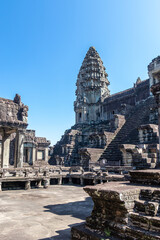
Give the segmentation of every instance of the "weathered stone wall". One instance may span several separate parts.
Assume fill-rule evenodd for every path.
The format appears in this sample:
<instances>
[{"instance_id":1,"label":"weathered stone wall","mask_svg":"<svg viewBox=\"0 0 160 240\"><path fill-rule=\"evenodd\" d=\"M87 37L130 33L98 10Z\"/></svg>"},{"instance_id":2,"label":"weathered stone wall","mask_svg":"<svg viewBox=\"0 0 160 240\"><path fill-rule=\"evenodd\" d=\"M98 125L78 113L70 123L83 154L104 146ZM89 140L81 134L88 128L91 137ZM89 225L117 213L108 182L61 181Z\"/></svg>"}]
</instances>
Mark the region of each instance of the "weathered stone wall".
<instances>
[{"instance_id":1,"label":"weathered stone wall","mask_svg":"<svg viewBox=\"0 0 160 240\"><path fill-rule=\"evenodd\" d=\"M19 124L25 124L27 125L28 110L28 106L25 106L21 101L21 97L18 95L16 95L14 101L8 99L0 98L0 120L1 124L3 123L7 123L7 122L11 124L12 122L14 125Z\"/></svg>"},{"instance_id":2,"label":"weathered stone wall","mask_svg":"<svg viewBox=\"0 0 160 240\"><path fill-rule=\"evenodd\" d=\"M104 119L109 119L113 118L114 114L121 114L125 115L129 114L129 113L137 103L148 98L150 94L149 87L149 80L144 80L146 81L141 81L137 84L134 85L134 87L126 90L109 96L110 97L105 98L103 105L103 109Z\"/></svg>"},{"instance_id":3,"label":"weathered stone wall","mask_svg":"<svg viewBox=\"0 0 160 240\"><path fill-rule=\"evenodd\" d=\"M159 178L160 170L155 170L151 171L131 171L131 180L134 179L136 184L132 185L132 184L128 182L124 183L106 183L102 185L90 186L85 187L84 190L91 196L94 203L93 212L92 210L91 216L86 219L86 223L79 226L73 227L71 231L72 240L78 240L82 239L86 240L91 239L89 240L111 239L115 237L119 239L133 240L137 239L138 240L157 240L160 238L159 234L160 230L160 219L159 215L160 193L159 187L153 186L151 185L157 183L159 186ZM146 185L139 185L140 182ZM143 179L143 182L140 181Z\"/></svg>"}]
</instances>

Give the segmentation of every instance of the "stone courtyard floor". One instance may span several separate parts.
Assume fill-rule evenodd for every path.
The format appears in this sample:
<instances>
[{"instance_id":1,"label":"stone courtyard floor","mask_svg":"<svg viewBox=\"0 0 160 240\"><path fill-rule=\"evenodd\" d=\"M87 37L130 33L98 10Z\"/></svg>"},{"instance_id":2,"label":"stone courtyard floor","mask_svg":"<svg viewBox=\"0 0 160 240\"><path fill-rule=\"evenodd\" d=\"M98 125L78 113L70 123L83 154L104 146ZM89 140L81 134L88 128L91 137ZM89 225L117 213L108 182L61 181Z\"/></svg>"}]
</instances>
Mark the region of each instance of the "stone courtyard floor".
<instances>
[{"instance_id":1,"label":"stone courtyard floor","mask_svg":"<svg viewBox=\"0 0 160 240\"><path fill-rule=\"evenodd\" d=\"M78 223L84 222L86 217L90 215L93 206L92 201L84 191L82 187L69 185L53 185L46 189L32 189L27 191L23 190L6 191L0 192L0 240L47 240L51 239L58 240L70 240L70 228Z\"/></svg>"}]
</instances>

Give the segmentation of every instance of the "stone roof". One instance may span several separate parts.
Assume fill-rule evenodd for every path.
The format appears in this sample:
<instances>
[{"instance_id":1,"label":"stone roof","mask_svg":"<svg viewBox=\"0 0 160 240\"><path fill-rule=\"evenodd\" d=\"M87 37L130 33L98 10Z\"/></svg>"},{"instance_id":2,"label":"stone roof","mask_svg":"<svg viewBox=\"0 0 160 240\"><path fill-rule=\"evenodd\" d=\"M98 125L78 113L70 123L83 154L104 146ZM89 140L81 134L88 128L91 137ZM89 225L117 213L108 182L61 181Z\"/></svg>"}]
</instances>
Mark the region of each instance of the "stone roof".
<instances>
[{"instance_id":1,"label":"stone roof","mask_svg":"<svg viewBox=\"0 0 160 240\"><path fill-rule=\"evenodd\" d=\"M24 105L21 101L21 98L17 93L14 99L14 100L7 99L3 98L0 98L0 125L6 127L4 126L15 127L21 127L26 128L28 124L27 125L28 110L28 106Z\"/></svg>"},{"instance_id":2,"label":"stone roof","mask_svg":"<svg viewBox=\"0 0 160 240\"><path fill-rule=\"evenodd\" d=\"M109 84L109 82L107 78L108 74L106 73L105 68L103 65L103 62L100 57L98 53L94 47L90 47L84 59L78 75L78 78L82 77L83 80L100 80L106 82L108 86Z\"/></svg>"},{"instance_id":3,"label":"stone roof","mask_svg":"<svg viewBox=\"0 0 160 240\"><path fill-rule=\"evenodd\" d=\"M35 137L35 141L39 144L46 144L50 145L50 140L49 142L46 138L42 137Z\"/></svg>"},{"instance_id":4,"label":"stone roof","mask_svg":"<svg viewBox=\"0 0 160 240\"><path fill-rule=\"evenodd\" d=\"M137 88L141 87L145 85L148 85L149 84L149 80L148 79L146 80L140 81L137 83L136 83L134 87L130 88L125 90L111 95L105 99L105 101L109 101L116 100L119 98L120 98L124 97L128 95L128 96L134 94L135 90L135 86Z\"/></svg>"},{"instance_id":5,"label":"stone roof","mask_svg":"<svg viewBox=\"0 0 160 240\"><path fill-rule=\"evenodd\" d=\"M24 142L27 143L32 143L36 145L42 145L40 144L47 146L51 145L50 144L50 141L48 140L44 137L36 137L35 134L35 130L29 130L27 129L25 133L25 135Z\"/></svg>"}]
</instances>

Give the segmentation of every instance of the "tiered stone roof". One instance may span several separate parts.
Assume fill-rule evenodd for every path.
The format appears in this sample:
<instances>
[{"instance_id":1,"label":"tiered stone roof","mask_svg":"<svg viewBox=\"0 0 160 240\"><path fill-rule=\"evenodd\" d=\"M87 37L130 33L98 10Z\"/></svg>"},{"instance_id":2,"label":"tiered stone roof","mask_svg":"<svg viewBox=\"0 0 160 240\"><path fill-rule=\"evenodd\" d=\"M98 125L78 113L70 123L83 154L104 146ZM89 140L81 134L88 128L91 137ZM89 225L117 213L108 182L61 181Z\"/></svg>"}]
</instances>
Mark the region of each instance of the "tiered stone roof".
<instances>
[{"instance_id":1,"label":"tiered stone roof","mask_svg":"<svg viewBox=\"0 0 160 240\"><path fill-rule=\"evenodd\" d=\"M108 96L109 94L108 85L110 84L107 78L108 76L108 75L105 70L105 67L103 66L103 62L100 57L98 53L94 47L90 47L84 59L78 75L77 82L77 93L82 93L79 88L79 86L83 87L84 90L89 90L97 88L105 88Z\"/></svg>"},{"instance_id":2,"label":"tiered stone roof","mask_svg":"<svg viewBox=\"0 0 160 240\"><path fill-rule=\"evenodd\" d=\"M14 99L15 100L3 99L5 98L0 98L0 125L2 126L17 127L15 126L22 127L27 127L28 107L21 102L21 98L17 93Z\"/></svg>"}]
</instances>

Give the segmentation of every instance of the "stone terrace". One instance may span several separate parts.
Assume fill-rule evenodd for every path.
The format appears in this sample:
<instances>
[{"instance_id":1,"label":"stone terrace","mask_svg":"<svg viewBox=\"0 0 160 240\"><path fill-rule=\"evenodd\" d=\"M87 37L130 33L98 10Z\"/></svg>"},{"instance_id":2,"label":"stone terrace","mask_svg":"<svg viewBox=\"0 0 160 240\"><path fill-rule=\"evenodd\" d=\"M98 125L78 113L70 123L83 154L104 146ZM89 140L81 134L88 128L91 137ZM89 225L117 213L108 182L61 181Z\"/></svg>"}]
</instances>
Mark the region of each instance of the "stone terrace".
<instances>
[{"instance_id":1,"label":"stone terrace","mask_svg":"<svg viewBox=\"0 0 160 240\"><path fill-rule=\"evenodd\" d=\"M0 216L0 240L38 240L47 240L51 239L58 240L70 240L70 228L76 224L85 221L86 216L90 215L91 210L93 206L91 199L88 195L84 192L82 187L72 186L55 186L48 189L30 190L26 192L22 191L9 191L0 193L0 203L1 207Z\"/></svg>"}]
</instances>

